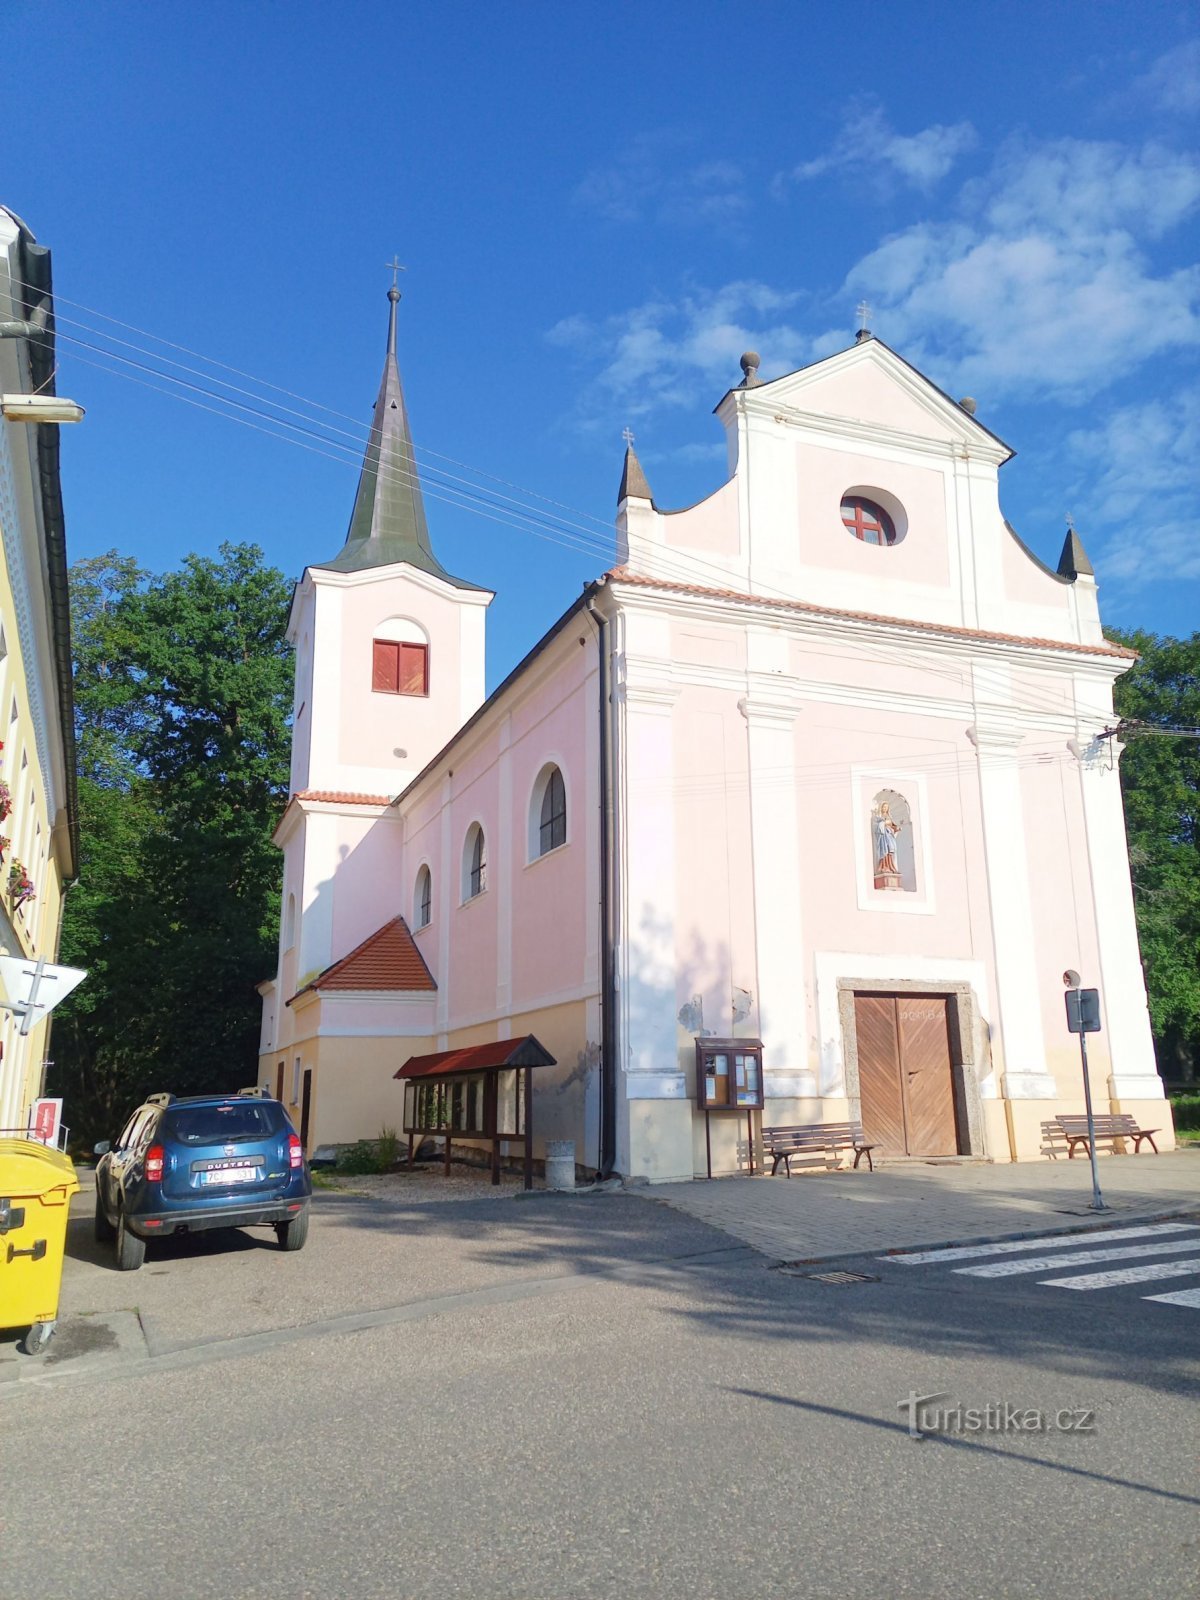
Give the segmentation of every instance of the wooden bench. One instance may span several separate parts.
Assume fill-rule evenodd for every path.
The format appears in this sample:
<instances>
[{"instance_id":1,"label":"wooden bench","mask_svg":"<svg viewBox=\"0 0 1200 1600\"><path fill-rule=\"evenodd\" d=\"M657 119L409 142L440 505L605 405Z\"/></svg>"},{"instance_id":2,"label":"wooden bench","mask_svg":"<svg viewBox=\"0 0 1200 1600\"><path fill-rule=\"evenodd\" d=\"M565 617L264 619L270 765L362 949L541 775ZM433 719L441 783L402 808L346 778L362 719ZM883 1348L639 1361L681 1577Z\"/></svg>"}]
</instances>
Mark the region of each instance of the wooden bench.
<instances>
[{"instance_id":1,"label":"wooden bench","mask_svg":"<svg viewBox=\"0 0 1200 1600\"><path fill-rule=\"evenodd\" d=\"M1085 1154L1090 1154L1087 1119L1085 1115L1062 1115L1042 1123L1043 1153L1055 1160L1065 1144L1069 1160L1075 1157L1077 1147L1082 1146ZM1112 1145L1115 1153L1117 1141L1132 1140L1136 1155L1143 1140L1148 1141L1153 1151L1158 1154L1154 1138L1159 1129L1140 1129L1131 1115L1095 1115L1093 1121L1096 1141Z\"/></svg>"},{"instance_id":2,"label":"wooden bench","mask_svg":"<svg viewBox=\"0 0 1200 1600\"><path fill-rule=\"evenodd\" d=\"M869 1169L873 1171L872 1151L877 1146L866 1143L861 1122L846 1122L809 1125L780 1126L762 1129L763 1156L773 1158L772 1177L776 1174L780 1163L784 1163L786 1175L790 1179L790 1158L797 1155L854 1150L853 1166L856 1170L863 1156L867 1157Z\"/></svg>"}]
</instances>

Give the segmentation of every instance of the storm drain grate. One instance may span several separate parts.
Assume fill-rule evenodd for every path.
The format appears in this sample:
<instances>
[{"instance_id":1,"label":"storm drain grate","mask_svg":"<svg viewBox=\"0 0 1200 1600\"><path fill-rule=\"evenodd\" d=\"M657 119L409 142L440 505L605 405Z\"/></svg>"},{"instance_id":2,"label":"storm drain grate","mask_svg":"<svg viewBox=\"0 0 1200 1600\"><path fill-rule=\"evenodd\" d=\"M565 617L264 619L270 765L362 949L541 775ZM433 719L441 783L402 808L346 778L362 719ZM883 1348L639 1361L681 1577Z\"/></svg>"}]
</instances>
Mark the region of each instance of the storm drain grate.
<instances>
[{"instance_id":1,"label":"storm drain grate","mask_svg":"<svg viewBox=\"0 0 1200 1600\"><path fill-rule=\"evenodd\" d=\"M823 1272L808 1272L785 1268L780 1269L785 1275L809 1279L833 1285L846 1285L855 1283L880 1281L879 1276L840 1270L834 1270Z\"/></svg>"}]
</instances>

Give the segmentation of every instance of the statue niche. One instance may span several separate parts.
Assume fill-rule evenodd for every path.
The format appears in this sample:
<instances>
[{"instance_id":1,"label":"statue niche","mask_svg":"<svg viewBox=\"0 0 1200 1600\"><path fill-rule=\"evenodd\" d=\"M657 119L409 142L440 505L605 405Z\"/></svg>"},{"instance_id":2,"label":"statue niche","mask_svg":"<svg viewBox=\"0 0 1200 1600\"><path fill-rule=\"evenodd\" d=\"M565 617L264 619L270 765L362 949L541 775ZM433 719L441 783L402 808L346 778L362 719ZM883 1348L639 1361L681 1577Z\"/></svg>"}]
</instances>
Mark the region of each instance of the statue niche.
<instances>
[{"instance_id":1,"label":"statue niche","mask_svg":"<svg viewBox=\"0 0 1200 1600\"><path fill-rule=\"evenodd\" d=\"M897 791L884 789L875 796L872 806L871 831L874 889L885 891L915 892L917 888L914 831L911 808L905 797Z\"/></svg>"}]
</instances>

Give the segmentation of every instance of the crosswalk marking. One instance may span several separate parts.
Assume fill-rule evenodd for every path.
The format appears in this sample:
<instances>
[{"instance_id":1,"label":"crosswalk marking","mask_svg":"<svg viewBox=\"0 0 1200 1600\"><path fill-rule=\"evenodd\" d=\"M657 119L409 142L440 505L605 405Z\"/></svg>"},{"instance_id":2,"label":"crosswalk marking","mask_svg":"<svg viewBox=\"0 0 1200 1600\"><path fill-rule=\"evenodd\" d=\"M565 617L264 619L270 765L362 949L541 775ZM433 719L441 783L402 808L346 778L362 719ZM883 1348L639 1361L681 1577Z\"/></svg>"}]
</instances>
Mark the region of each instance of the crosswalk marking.
<instances>
[{"instance_id":1,"label":"crosswalk marking","mask_svg":"<svg viewBox=\"0 0 1200 1600\"><path fill-rule=\"evenodd\" d=\"M957 1275L968 1275L986 1278L1001 1277L1106 1261L1116 1259L1178 1254L1195 1248L1197 1240L1190 1238L1161 1244L1135 1245L1123 1245L1116 1248L1079 1251L1058 1256L1028 1258L1010 1260L954 1269Z\"/></svg>"},{"instance_id":2,"label":"crosswalk marking","mask_svg":"<svg viewBox=\"0 0 1200 1600\"><path fill-rule=\"evenodd\" d=\"M1014 1254L1030 1250L1058 1249L1076 1246L1088 1238L1101 1237L1107 1243L1185 1232L1196 1233L1200 1228L1199 1224L1168 1222L1157 1224L1088 1234L1079 1232L975 1246L961 1246L885 1256L878 1259L910 1265L941 1263L991 1256ZM1191 1248L1195 1241L1190 1241L1186 1248Z\"/></svg>"},{"instance_id":3,"label":"crosswalk marking","mask_svg":"<svg viewBox=\"0 0 1200 1600\"><path fill-rule=\"evenodd\" d=\"M1092 1290L1127 1284L1200 1274L1200 1257L1189 1260L1150 1264L1053 1279L1041 1280L1041 1285L1078 1290ZM1200 1289L1183 1293L1200 1294ZM1144 1298L1161 1298L1165 1297L1147 1296Z\"/></svg>"},{"instance_id":4,"label":"crosswalk marking","mask_svg":"<svg viewBox=\"0 0 1200 1600\"><path fill-rule=\"evenodd\" d=\"M1194 1288L1143 1297L1144 1299L1184 1306L1200 1308L1200 1288Z\"/></svg>"}]
</instances>

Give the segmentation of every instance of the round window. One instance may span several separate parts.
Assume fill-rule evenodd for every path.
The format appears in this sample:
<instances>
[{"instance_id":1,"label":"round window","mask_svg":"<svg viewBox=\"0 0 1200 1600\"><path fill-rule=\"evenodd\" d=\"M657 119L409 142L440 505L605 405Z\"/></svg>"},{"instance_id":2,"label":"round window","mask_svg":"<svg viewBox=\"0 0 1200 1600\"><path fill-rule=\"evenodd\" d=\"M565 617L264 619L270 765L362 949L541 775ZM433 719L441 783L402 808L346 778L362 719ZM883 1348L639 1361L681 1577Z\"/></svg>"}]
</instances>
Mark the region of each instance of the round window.
<instances>
[{"instance_id":1,"label":"round window","mask_svg":"<svg viewBox=\"0 0 1200 1600\"><path fill-rule=\"evenodd\" d=\"M890 514L874 501L852 493L842 500L840 510L844 526L858 539L869 544L882 545L894 545L897 541L896 527Z\"/></svg>"}]
</instances>

